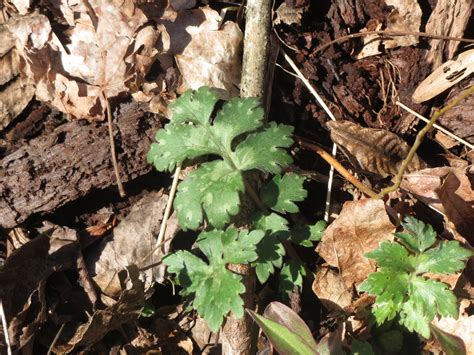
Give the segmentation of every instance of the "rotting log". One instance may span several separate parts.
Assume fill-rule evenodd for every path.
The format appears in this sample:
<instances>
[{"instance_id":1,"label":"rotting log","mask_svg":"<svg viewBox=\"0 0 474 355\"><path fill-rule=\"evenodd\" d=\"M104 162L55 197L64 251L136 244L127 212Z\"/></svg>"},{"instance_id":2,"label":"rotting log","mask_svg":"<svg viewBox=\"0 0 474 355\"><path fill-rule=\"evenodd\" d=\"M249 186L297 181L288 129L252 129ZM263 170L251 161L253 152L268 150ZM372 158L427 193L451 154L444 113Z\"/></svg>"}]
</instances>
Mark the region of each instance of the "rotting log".
<instances>
[{"instance_id":1,"label":"rotting log","mask_svg":"<svg viewBox=\"0 0 474 355\"><path fill-rule=\"evenodd\" d=\"M53 211L60 206L84 196L94 190L103 189L115 184L114 174L110 155L108 131L106 122L85 123L85 121L72 121L58 127L51 133L37 137L0 160L0 226L4 228L12 228L23 222L33 214ZM146 157L153 135L160 126L159 117L139 111L136 105L130 104L121 111L114 123L115 134L120 172L123 181L127 182L147 173L151 170L151 165L147 164Z\"/></svg>"}]
</instances>

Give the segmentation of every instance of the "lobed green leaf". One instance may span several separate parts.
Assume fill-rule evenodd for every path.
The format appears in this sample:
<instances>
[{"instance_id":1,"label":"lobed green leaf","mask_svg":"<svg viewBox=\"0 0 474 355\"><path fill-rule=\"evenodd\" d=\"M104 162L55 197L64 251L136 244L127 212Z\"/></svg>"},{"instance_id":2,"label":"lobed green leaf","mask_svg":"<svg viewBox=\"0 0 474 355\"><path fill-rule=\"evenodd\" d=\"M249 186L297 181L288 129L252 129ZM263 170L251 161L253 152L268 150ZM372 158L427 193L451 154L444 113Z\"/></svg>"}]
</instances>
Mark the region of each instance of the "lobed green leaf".
<instances>
[{"instance_id":1,"label":"lobed green leaf","mask_svg":"<svg viewBox=\"0 0 474 355\"><path fill-rule=\"evenodd\" d=\"M295 213L299 211L298 207L294 202L303 201L307 196L307 191L303 188L304 177L294 174L285 174L281 176L277 175L269 182L264 186L262 188L260 192L262 201L270 208L275 211L282 213Z\"/></svg>"},{"instance_id":2,"label":"lobed green leaf","mask_svg":"<svg viewBox=\"0 0 474 355\"><path fill-rule=\"evenodd\" d=\"M180 183L174 204L180 226L184 229L190 229L194 230L198 228L202 222L205 214L210 224L217 228L223 228L229 221L232 215L236 215L239 211L240 202L239 193L244 192L244 182L241 174L227 165L224 161L218 160L202 164L199 168L189 174L186 180Z\"/></svg>"},{"instance_id":3,"label":"lobed green leaf","mask_svg":"<svg viewBox=\"0 0 474 355\"><path fill-rule=\"evenodd\" d=\"M423 252L430 247L436 242L436 234L431 225L426 224L419 220L411 216L407 216L401 224L409 233L395 233L395 236L400 239L401 243L413 252L419 253Z\"/></svg>"}]
</instances>

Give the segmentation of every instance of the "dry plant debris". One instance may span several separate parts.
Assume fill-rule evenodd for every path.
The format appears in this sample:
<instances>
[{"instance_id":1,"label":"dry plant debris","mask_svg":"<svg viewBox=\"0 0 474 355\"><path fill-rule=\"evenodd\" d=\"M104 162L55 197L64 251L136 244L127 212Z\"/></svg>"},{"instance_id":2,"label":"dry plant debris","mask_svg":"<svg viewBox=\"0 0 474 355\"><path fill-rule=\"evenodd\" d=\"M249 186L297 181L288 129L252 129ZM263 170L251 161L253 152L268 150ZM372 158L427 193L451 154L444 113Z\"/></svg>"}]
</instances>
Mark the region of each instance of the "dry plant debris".
<instances>
[{"instance_id":1,"label":"dry plant debris","mask_svg":"<svg viewBox=\"0 0 474 355\"><path fill-rule=\"evenodd\" d=\"M52 350L61 353L88 351L191 353L215 347L219 337L191 313L183 316L183 304L161 307L149 319L144 319L146 301L169 301L161 281L168 285L161 259L177 229L174 215L168 223L166 242L158 250L155 243L167 197L163 190L131 196L120 203L126 212L119 214L105 202L97 203L95 195L111 186L101 126L107 96L117 103L116 130L120 162L130 185L140 184L136 178L150 171L138 163L160 119L142 114L137 103L130 111L121 109L131 93L136 101L149 102L154 112L167 113L167 103L189 88L212 85L223 99L237 96L240 83L242 31L234 21L223 22L215 2L110 0L35 2L20 0L3 0L0 6L0 150L3 154L3 140L14 142L0 158L0 226L9 229L5 263L0 251L0 289L13 351L48 346L60 327L59 338ZM410 147L393 131L413 139L416 122L393 106L396 100L408 103L413 95L415 110L426 115L434 103L448 102L467 86L473 86L474 51L454 41L429 40L431 48L418 45L420 36L362 37L356 42L343 42L318 53L318 46L359 29L416 32L426 25L426 31L460 38L465 32L474 4L463 0L429 2L421 14L419 3L405 0L387 0L382 3L330 1L324 20L320 18L320 8L305 0L282 0L275 3L274 24L282 41L295 49L296 63L339 116L349 121L328 122L332 139L340 146L356 169L386 177L396 174ZM363 315L371 300L357 297L353 289L377 268L364 255L386 240L392 240L395 228L385 211L401 199L405 214L425 214L442 239L456 239L469 248L474 242L473 152L438 135L449 151L444 155L451 166L441 166L439 157L430 151L415 158L404 177L402 189L410 194L388 195L386 201L366 199L344 203L342 210L326 231L315 253L309 256L315 275L311 296L320 298L323 308L302 307L302 314L321 314L315 326L319 349L341 352L372 344L378 352L398 349L395 333L380 334ZM296 133L304 139L309 131L316 138L327 120L294 78L276 70L271 110L278 122L294 124ZM438 328L463 340L468 355L473 354L472 267L452 275L424 274L449 286L461 300L460 319L441 318L433 322ZM438 119L441 124L458 136L474 144L473 95ZM90 203L107 207L107 214L117 216L119 223L81 223L85 217L60 207L68 203ZM76 120L57 127L36 129L51 109L31 99L35 98L65 114L61 119L85 118L92 123ZM290 225L318 215L315 193L309 188L310 201L302 212L291 213ZM35 230L46 214L59 221L66 210L71 228L52 225ZM295 148L295 164L303 163L317 171L319 162L299 156ZM435 341L417 344L425 350L444 351ZM118 329L124 337L111 347L107 340ZM301 245L295 250L287 250L283 260L300 253ZM414 199L440 212L444 218L418 205ZM447 98L428 101L445 90L450 90ZM339 210L342 197L335 193L334 211ZM425 170L422 157L439 167ZM298 306L300 293L292 294L291 304ZM299 286L303 281L286 277L288 283ZM272 286L260 289L263 301ZM386 127L386 130L361 127L350 120L372 127Z\"/></svg>"},{"instance_id":2,"label":"dry plant debris","mask_svg":"<svg viewBox=\"0 0 474 355\"><path fill-rule=\"evenodd\" d=\"M326 230L320 243L316 250L330 266L338 268L343 280L345 287L349 290L367 278L368 274L375 271L375 264L363 255L372 250L385 240L393 240L393 233L395 229L393 225L390 221L386 212L384 203L380 200L368 199L364 199L358 201L345 203L339 216Z\"/></svg>"},{"instance_id":3,"label":"dry plant debris","mask_svg":"<svg viewBox=\"0 0 474 355\"><path fill-rule=\"evenodd\" d=\"M365 128L348 121L331 121L326 123L331 130L331 138L341 149L355 167L371 173L386 177L390 175L396 175L402 162L406 157L410 149L407 143L402 140L395 134L382 129ZM416 154L408 168L408 172L419 170L422 166L422 162Z\"/></svg>"}]
</instances>

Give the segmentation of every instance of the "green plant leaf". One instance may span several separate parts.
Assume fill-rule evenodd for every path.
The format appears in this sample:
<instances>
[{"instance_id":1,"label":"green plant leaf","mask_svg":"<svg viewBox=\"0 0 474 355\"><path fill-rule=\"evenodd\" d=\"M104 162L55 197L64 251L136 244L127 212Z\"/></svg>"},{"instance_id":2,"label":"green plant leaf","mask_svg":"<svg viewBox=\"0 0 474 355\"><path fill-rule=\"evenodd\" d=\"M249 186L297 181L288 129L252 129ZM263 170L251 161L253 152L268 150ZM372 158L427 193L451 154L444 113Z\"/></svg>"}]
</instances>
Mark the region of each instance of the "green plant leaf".
<instances>
[{"instance_id":1,"label":"green plant leaf","mask_svg":"<svg viewBox=\"0 0 474 355\"><path fill-rule=\"evenodd\" d=\"M280 172L282 167L289 165L292 161L291 157L284 148L288 148L293 144L293 140L290 138L293 131L293 127L284 125L278 125L272 121L264 131L251 134L241 143L237 147L234 154L232 154L233 160L236 166L239 170L244 171L255 169L262 171L276 174Z\"/></svg>"},{"instance_id":2,"label":"green plant leaf","mask_svg":"<svg viewBox=\"0 0 474 355\"><path fill-rule=\"evenodd\" d=\"M360 341L356 339L353 339L352 341L350 354L353 355L373 355L375 354L371 345L366 341Z\"/></svg>"},{"instance_id":3,"label":"green plant leaf","mask_svg":"<svg viewBox=\"0 0 474 355\"><path fill-rule=\"evenodd\" d=\"M266 233L262 240L258 243L257 248L258 259L253 265L255 266L256 274L259 282L264 283L273 272L274 274L275 268L281 268L283 261L283 257L285 254L285 250L281 242L282 239L286 239L288 235L288 223L286 219L274 213L272 213L266 216L259 212L254 215L252 223L253 228L266 231Z\"/></svg>"},{"instance_id":4,"label":"green plant leaf","mask_svg":"<svg viewBox=\"0 0 474 355\"><path fill-rule=\"evenodd\" d=\"M443 330L431 323L430 325L430 329L436 339L441 346L442 349L445 355L466 355L467 353L466 347L463 340L459 337L455 335L449 333Z\"/></svg>"},{"instance_id":5,"label":"green plant leaf","mask_svg":"<svg viewBox=\"0 0 474 355\"><path fill-rule=\"evenodd\" d=\"M207 87L202 87L195 91L189 90L184 93L178 98L171 103L168 107L172 113L172 123L176 124L190 122L197 124L205 125L209 124L210 117L219 98L216 92Z\"/></svg>"},{"instance_id":6,"label":"green plant leaf","mask_svg":"<svg viewBox=\"0 0 474 355\"><path fill-rule=\"evenodd\" d=\"M285 263L281 269L280 274L279 291L284 295L294 291L295 286L301 289L303 285L303 277L307 274L303 264L293 259L289 259Z\"/></svg>"},{"instance_id":7,"label":"green plant leaf","mask_svg":"<svg viewBox=\"0 0 474 355\"><path fill-rule=\"evenodd\" d=\"M222 228L228 223L232 215L236 215L239 211L240 200L239 193L244 191L244 184L241 173L229 167L224 161L218 160L206 163L188 175L187 179L179 185L174 204L174 208L176 209L179 223L183 229L197 229L203 220L205 211L207 219L211 224L217 228Z\"/></svg>"},{"instance_id":8,"label":"green plant leaf","mask_svg":"<svg viewBox=\"0 0 474 355\"><path fill-rule=\"evenodd\" d=\"M175 168L177 164L180 164L187 159L191 159L208 154L220 154L220 149L213 141L209 130L201 126L183 125L176 125L168 124L165 129L161 129L156 133L155 138L158 143L153 142L147 156L147 161L153 164L158 171L171 171Z\"/></svg>"},{"instance_id":9,"label":"green plant leaf","mask_svg":"<svg viewBox=\"0 0 474 355\"><path fill-rule=\"evenodd\" d=\"M413 252L423 252L430 247L436 242L436 234L431 225L428 225L419 220L411 216L407 216L401 224L408 233L395 233L395 236L400 239L401 243L406 247Z\"/></svg>"},{"instance_id":10,"label":"green plant leaf","mask_svg":"<svg viewBox=\"0 0 474 355\"><path fill-rule=\"evenodd\" d=\"M189 252L183 250L162 259L168 267L168 272L177 274L178 283L185 288L180 293L184 296L194 294L193 307L206 321L213 332L217 331L221 325L225 316L230 312L234 313L236 317L241 317L243 313L243 302L240 296L245 290L240 276L228 270L226 265L230 262L248 263L256 259L255 246L263 236L263 231L253 231L249 233L245 231L238 232L235 228L229 228L225 231L213 231L200 233L197 244L208 260L208 264Z\"/></svg>"},{"instance_id":11,"label":"green plant leaf","mask_svg":"<svg viewBox=\"0 0 474 355\"><path fill-rule=\"evenodd\" d=\"M263 317L252 311L248 310L249 313L266 335L277 351L282 354L317 354L317 345L308 327L300 317L295 312L285 305L278 302L273 302L266 307Z\"/></svg>"},{"instance_id":12,"label":"green plant leaf","mask_svg":"<svg viewBox=\"0 0 474 355\"><path fill-rule=\"evenodd\" d=\"M408 296L409 276L407 273L395 271L391 269L380 269L379 271L371 274L356 288L360 291L364 291L377 297L376 302L373 309L373 313L376 319L377 324L381 324L386 321L394 318L401 309L403 304Z\"/></svg>"},{"instance_id":13,"label":"green plant leaf","mask_svg":"<svg viewBox=\"0 0 474 355\"><path fill-rule=\"evenodd\" d=\"M375 259L379 267L389 269L400 271L410 272L415 270L415 260L401 244L385 241L380 244L378 248L372 251L365 254L366 258Z\"/></svg>"},{"instance_id":14,"label":"green plant leaf","mask_svg":"<svg viewBox=\"0 0 474 355\"><path fill-rule=\"evenodd\" d=\"M214 125L214 129L219 133L220 140L223 146L228 152L232 151L232 144L234 139L244 133L255 131L262 126L262 122L264 115L264 111L259 105L258 99L254 98L233 98L223 106L222 110L217 113Z\"/></svg>"},{"instance_id":15,"label":"green plant leaf","mask_svg":"<svg viewBox=\"0 0 474 355\"><path fill-rule=\"evenodd\" d=\"M474 254L469 250L461 247L458 241L445 241L440 243L437 247L428 250L417 258L417 262L416 269L417 273L423 273L427 272L445 274L451 274L460 271L464 268L466 261Z\"/></svg>"},{"instance_id":16,"label":"green plant leaf","mask_svg":"<svg viewBox=\"0 0 474 355\"><path fill-rule=\"evenodd\" d=\"M303 187L304 177L294 174L287 173L281 176L277 175L269 182L264 186L262 188L260 192L262 201L273 210L282 213L288 212L291 213L295 213L299 211L298 207L294 202L302 201L307 197L307 192Z\"/></svg>"},{"instance_id":17,"label":"green plant leaf","mask_svg":"<svg viewBox=\"0 0 474 355\"><path fill-rule=\"evenodd\" d=\"M317 224L311 225L295 224L291 230L290 237L291 235L291 241L296 244L306 247L313 247L313 241L320 241L327 226L327 223L322 220L315 223Z\"/></svg>"},{"instance_id":18,"label":"green plant leaf","mask_svg":"<svg viewBox=\"0 0 474 355\"><path fill-rule=\"evenodd\" d=\"M376 260L379 267L378 271L369 275L367 279L359 285L358 290L367 292L377 298L372 310L377 323L381 325L384 321L392 319L399 313L399 323L405 326L408 330L417 332L426 338L430 336L429 324L437 315L457 318L458 310L456 297L446 284L419 275L428 272L448 274L462 270L472 253L460 246L458 242L454 241L440 243L436 247L429 249L436 241L433 228L411 217L405 219L404 228L410 232L400 236L400 232L396 234L402 244L384 242L375 250L365 255L370 258ZM411 255L407 249L412 250Z\"/></svg>"},{"instance_id":19,"label":"green plant leaf","mask_svg":"<svg viewBox=\"0 0 474 355\"><path fill-rule=\"evenodd\" d=\"M185 229L197 229L206 217L211 225L220 229L230 222L230 217L238 213L240 204L239 193L243 193L243 172L254 169L275 173L293 161L285 149L293 143L291 137L292 127L273 123L263 128L263 111L256 98L235 98L225 103L213 121L211 116L218 98L215 92L203 87L196 91L188 91L170 105L172 113L171 121L155 135L156 142L152 144L147 156L148 162L153 164L158 171L172 170L180 163L206 155L217 156L223 160L215 160L189 174L188 180L181 183L175 204L180 225Z\"/></svg>"}]
</instances>

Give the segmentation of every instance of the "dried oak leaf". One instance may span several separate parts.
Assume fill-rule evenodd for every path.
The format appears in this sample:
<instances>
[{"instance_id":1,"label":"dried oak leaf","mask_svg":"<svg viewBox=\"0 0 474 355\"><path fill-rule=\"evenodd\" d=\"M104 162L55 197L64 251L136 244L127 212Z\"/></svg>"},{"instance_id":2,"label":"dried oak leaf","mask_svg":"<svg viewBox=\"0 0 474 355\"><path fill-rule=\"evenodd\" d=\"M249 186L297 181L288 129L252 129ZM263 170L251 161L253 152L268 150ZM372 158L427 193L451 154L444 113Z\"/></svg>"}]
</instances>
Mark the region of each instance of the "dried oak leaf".
<instances>
[{"instance_id":1,"label":"dried oak leaf","mask_svg":"<svg viewBox=\"0 0 474 355\"><path fill-rule=\"evenodd\" d=\"M342 210L339 216L326 230L321 241L316 250L330 266L339 268L342 278L347 289L351 289L354 284L356 285L366 279L368 275L376 270L376 265L369 259L364 256L364 254L378 247L379 243L385 240L393 240L393 233L395 229L387 215L383 201L371 199L362 199L364 200L346 202L343 206Z\"/></svg>"},{"instance_id":2,"label":"dried oak leaf","mask_svg":"<svg viewBox=\"0 0 474 355\"><path fill-rule=\"evenodd\" d=\"M395 134L382 129L365 128L348 121L330 121L326 123L331 130L330 134L333 141L338 145L354 166L371 173L377 174L383 177L391 175L396 175L403 160L407 155L410 149L407 143L402 140ZM407 168L407 172L419 170L424 164L416 154Z\"/></svg>"},{"instance_id":3,"label":"dried oak leaf","mask_svg":"<svg viewBox=\"0 0 474 355\"><path fill-rule=\"evenodd\" d=\"M474 191L472 187L472 176L465 173L464 169L447 167L426 169L405 176L403 181L401 187L411 192L420 200L444 214L448 220L454 224L457 231L473 246L474 240Z\"/></svg>"}]
</instances>

